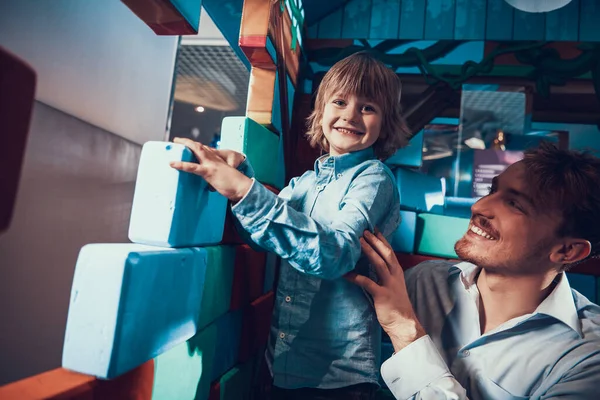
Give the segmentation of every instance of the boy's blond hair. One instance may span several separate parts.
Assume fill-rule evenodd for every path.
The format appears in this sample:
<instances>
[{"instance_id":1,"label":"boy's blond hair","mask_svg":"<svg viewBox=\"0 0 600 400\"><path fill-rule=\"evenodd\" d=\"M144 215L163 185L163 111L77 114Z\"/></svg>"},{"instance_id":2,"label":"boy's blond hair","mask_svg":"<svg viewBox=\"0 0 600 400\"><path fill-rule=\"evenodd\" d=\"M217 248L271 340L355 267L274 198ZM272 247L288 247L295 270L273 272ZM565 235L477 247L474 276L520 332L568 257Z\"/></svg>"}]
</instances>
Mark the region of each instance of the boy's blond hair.
<instances>
[{"instance_id":1,"label":"boy's blond hair","mask_svg":"<svg viewBox=\"0 0 600 400\"><path fill-rule=\"evenodd\" d=\"M324 151L329 151L329 144L323 132L321 125L325 104L329 98L337 93L341 93L365 98L376 103L382 109L382 123L380 135L373 147L376 155L379 159L384 160L394 154L396 150L407 145L410 132L401 113L401 82L398 76L381 62L365 52L357 52L336 63L325 75L318 89L314 109L307 120L308 130L306 134L312 147L320 146Z\"/></svg>"}]
</instances>

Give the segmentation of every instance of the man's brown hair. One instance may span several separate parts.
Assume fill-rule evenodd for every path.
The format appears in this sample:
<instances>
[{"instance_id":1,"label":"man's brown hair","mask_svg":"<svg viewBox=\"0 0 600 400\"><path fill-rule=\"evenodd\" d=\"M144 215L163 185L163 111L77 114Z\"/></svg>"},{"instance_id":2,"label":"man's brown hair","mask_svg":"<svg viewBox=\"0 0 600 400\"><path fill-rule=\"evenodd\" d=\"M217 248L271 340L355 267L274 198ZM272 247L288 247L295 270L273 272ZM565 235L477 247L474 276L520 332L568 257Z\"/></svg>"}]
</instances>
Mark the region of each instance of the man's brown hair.
<instances>
[{"instance_id":1,"label":"man's brown hair","mask_svg":"<svg viewBox=\"0 0 600 400\"><path fill-rule=\"evenodd\" d=\"M329 144L323 132L321 125L325 104L330 97L338 93L363 97L374 102L381 108L382 116L381 134L373 146L376 156L383 160L394 154L396 150L406 145L410 133L401 112L401 82L398 76L381 62L366 52L359 52L351 55L334 64L330 70L326 73L318 89L314 109L307 121L308 127L307 135L312 146L320 146L324 151L329 151Z\"/></svg>"},{"instance_id":2,"label":"man's brown hair","mask_svg":"<svg viewBox=\"0 0 600 400\"><path fill-rule=\"evenodd\" d=\"M526 150L523 161L526 169L526 179L533 191L534 197L542 210L555 211L562 213L562 221L557 233L561 237L572 237L586 240L591 243L591 252L590 257L600 257L600 159L587 152L583 152L568 150L561 150L551 143L543 141L538 148Z\"/></svg>"}]
</instances>

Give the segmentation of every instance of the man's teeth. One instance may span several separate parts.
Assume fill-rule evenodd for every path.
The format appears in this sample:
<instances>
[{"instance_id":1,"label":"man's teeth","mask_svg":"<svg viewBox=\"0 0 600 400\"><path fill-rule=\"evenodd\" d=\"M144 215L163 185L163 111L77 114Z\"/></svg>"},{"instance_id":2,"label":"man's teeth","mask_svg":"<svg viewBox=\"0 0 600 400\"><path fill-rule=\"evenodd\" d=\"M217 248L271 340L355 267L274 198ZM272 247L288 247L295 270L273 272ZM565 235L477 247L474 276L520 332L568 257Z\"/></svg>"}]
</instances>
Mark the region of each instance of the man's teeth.
<instances>
[{"instance_id":1,"label":"man's teeth","mask_svg":"<svg viewBox=\"0 0 600 400\"><path fill-rule=\"evenodd\" d=\"M474 233L487 239L492 240L496 240L496 239L478 227L474 225L470 225L469 229Z\"/></svg>"}]
</instances>

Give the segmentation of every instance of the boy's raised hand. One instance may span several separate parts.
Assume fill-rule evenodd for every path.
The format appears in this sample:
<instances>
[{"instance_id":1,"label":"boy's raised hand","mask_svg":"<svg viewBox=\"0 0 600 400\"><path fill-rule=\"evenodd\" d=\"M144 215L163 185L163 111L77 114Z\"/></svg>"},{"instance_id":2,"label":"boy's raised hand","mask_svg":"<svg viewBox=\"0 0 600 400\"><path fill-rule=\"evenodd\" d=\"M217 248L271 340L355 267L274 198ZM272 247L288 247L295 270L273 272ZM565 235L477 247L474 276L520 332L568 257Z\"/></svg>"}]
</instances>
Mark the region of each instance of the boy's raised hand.
<instances>
[{"instance_id":1,"label":"boy's raised hand","mask_svg":"<svg viewBox=\"0 0 600 400\"><path fill-rule=\"evenodd\" d=\"M238 152L232 150L224 149L212 149L224 160L225 160L228 165L234 168L236 168L245 160L245 156Z\"/></svg>"},{"instance_id":2,"label":"boy's raised hand","mask_svg":"<svg viewBox=\"0 0 600 400\"><path fill-rule=\"evenodd\" d=\"M228 163L221 155L218 151L202 144L185 138L175 138L172 142L185 145L191 150L198 160L198 163L190 162L183 162L179 161L170 163L171 167L184 172L193 173L204 178L210 186L234 203L242 199L249 190L252 184L252 180L244 175ZM231 155L231 161L235 162L234 156L226 153L226 157Z\"/></svg>"}]
</instances>

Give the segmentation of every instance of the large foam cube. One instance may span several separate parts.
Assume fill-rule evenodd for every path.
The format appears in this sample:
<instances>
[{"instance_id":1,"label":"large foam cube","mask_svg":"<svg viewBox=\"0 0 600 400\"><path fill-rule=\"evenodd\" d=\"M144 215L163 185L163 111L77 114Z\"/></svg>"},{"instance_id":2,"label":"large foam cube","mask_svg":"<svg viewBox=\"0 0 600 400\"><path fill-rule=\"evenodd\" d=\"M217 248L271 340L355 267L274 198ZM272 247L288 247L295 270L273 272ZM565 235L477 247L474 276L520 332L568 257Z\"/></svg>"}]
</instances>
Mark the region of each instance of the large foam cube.
<instances>
[{"instance_id":1,"label":"large foam cube","mask_svg":"<svg viewBox=\"0 0 600 400\"><path fill-rule=\"evenodd\" d=\"M414 136L406 147L397 150L392 156L385 160L385 164L389 166L397 166L420 167L422 166L422 155L424 131L422 129L418 134Z\"/></svg>"},{"instance_id":2,"label":"large foam cube","mask_svg":"<svg viewBox=\"0 0 600 400\"><path fill-rule=\"evenodd\" d=\"M401 208L412 211L437 213L442 214L445 200L445 180L424 174L420 172L404 168L398 168L394 170L399 191Z\"/></svg>"},{"instance_id":3,"label":"large foam cube","mask_svg":"<svg viewBox=\"0 0 600 400\"><path fill-rule=\"evenodd\" d=\"M210 191L205 180L194 174L177 171L168 164L172 161L195 161L195 157L189 149L182 145L166 142L146 142L143 147L140 160L132 208L129 230L129 239L135 243L166 247L189 247L216 244L222 241L227 203L227 199L215 191Z\"/></svg>"},{"instance_id":4,"label":"large foam cube","mask_svg":"<svg viewBox=\"0 0 600 400\"><path fill-rule=\"evenodd\" d=\"M242 340L240 345L239 356L240 362L244 362L250 359L253 355L257 354L262 347L266 345L269 333L271 319L275 297L273 292L271 291L251 303L250 307L246 309L243 317L242 330Z\"/></svg>"},{"instance_id":5,"label":"large foam cube","mask_svg":"<svg viewBox=\"0 0 600 400\"><path fill-rule=\"evenodd\" d=\"M206 284L204 290L202 300L202 309L199 318L198 325L198 329L201 329L208 325L224 314L229 310L232 293L232 289L236 251L234 246L212 246L204 248L207 253Z\"/></svg>"},{"instance_id":6,"label":"large foam cube","mask_svg":"<svg viewBox=\"0 0 600 400\"><path fill-rule=\"evenodd\" d=\"M250 396L252 387L254 372L254 360L249 360L249 361L239 365L230 370L221 378L219 383L220 387L220 400L248 400L252 397Z\"/></svg>"},{"instance_id":7,"label":"large foam cube","mask_svg":"<svg viewBox=\"0 0 600 400\"><path fill-rule=\"evenodd\" d=\"M255 173L255 178L260 182L271 185L280 190L283 188L284 180L281 170L284 169L283 160L281 156L280 137L262 125L247 117L225 117L222 122L220 148L234 150L245 154L252 165Z\"/></svg>"},{"instance_id":8,"label":"large foam cube","mask_svg":"<svg viewBox=\"0 0 600 400\"><path fill-rule=\"evenodd\" d=\"M475 203L479 199L475 198L449 197L447 196L445 199L444 210L444 214L446 215L458 217L469 218L471 217L471 208Z\"/></svg>"},{"instance_id":9,"label":"large foam cube","mask_svg":"<svg viewBox=\"0 0 600 400\"><path fill-rule=\"evenodd\" d=\"M79 254L75 271L70 301L62 362L64 368L102 378L112 378L122 374L193 336L196 332L204 285L207 257L206 250L197 248L179 249L160 248L136 244L91 244L83 247Z\"/></svg>"},{"instance_id":10,"label":"large foam cube","mask_svg":"<svg viewBox=\"0 0 600 400\"><path fill-rule=\"evenodd\" d=\"M218 338L218 328L214 322L202 330L189 340L158 356L155 361L154 385L152 395L152 400L184 400L188 399L201 400L207 400L210 392L211 379L215 357L219 350L216 346Z\"/></svg>"},{"instance_id":11,"label":"large foam cube","mask_svg":"<svg viewBox=\"0 0 600 400\"><path fill-rule=\"evenodd\" d=\"M416 248L418 253L440 257L451 258L457 258L454 248L455 243L464 235L468 228L469 222L469 218L459 218L442 215L430 214L418 214L417 223Z\"/></svg>"},{"instance_id":12,"label":"large foam cube","mask_svg":"<svg viewBox=\"0 0 600 400\"><path fill-rule=\"evenodd\" d=\"M243 245L237 247L230 309L235 310L245 307L262 295L264 286L266 262L266 252L258 252L252 249L247 245Z\"/></svg>"},{"instance_id":13,"label":"large foam cube","mask_svg":"<svg viewBox=\"0 0 600 400\"><path fill-rule=\"evenodd\" d=\"M218 350L215 355L212 367L210 380L213 382L222 376L229 370L234 367L238 360L241 340L242 324L242 310L227 312L215 321L217 332L217 341L215 345Z\"/></svg>"},{"instance_id":14,"label":"large foam cube","mask_svg":"<svg viewBox=\"0 0 600 400\"><path fill-rule=\"evenodd\" d=\"M410 253L414 252L417 215L416 213L411 211L401 210L400 213L401 219L401 223L393 234L391 240L391 245L394 251Z\"/></svg>"}]
</instances>

